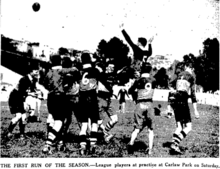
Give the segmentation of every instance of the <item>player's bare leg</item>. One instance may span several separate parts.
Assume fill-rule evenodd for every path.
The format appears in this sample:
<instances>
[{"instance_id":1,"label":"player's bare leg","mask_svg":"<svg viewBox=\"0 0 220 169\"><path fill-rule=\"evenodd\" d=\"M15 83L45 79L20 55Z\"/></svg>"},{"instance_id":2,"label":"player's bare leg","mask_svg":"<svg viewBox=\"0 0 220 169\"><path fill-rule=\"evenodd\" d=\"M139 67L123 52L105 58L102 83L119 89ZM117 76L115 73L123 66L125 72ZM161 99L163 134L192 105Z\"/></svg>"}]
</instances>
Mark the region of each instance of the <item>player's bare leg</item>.
<instances>
[{"instance_id":1,"label":"player's bare leg","mask_svg":"<svg viewBox=\"0 0 220 169\"><path fill-rule=\"evenodd\" d=\"M14 119L13 117L9 125L8 130L7 137L10 139L12 136L12 132L15 127L21 118L22 117L22 113L16 113Z\"/></svg>"},{"instance_id":2,"label":"player's bare leg","mask_svg":"<svg viewBox=\"0 0 220 169\"><path fill-rule=\"evenodd\" d=\"M152 154L153 144L154 137L154 133L153 130L149 129L148 128L149 134L149 146L148 153L149 155Z\"/></svg>"},{"instance_id":3,"label":"player's bare leg","mask_svg":"<svg viewBox=\"0 0 220 169\"><path fill-rule=\"evenodd\" d=\"M80 140L80 150L79 151L81 152L78 152L82 155L85 155L86 151L86 134L88 126L88 122L84 122L82 123L81 124L81 129L79 134Z\"/></svg>"}]
</instances>

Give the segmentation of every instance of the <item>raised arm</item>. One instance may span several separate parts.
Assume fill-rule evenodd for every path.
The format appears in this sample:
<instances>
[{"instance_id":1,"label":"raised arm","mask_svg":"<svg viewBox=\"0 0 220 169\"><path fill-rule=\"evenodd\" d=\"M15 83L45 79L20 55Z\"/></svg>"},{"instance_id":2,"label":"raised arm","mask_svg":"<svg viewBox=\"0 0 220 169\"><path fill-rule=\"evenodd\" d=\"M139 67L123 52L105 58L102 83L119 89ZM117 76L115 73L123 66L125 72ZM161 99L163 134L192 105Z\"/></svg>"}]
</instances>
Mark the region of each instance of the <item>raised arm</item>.
<instances>
[{"instance_id":1,"label":"raised arm","mask_svg":"<svg viewBox=\"0 0 220 169\"><path fill-rule=\"evenodd\" d=\"M136 46L131 39L125 30L123 28L122 33L123 35L128 44L133 48Z\"/></svg>"},{"instance_id":2,"label":"raised arm","mask_svg":"<svg viewBox=\"0 0 220 169\"><path fill-rule=\"evenodd\" d=\"M148 57L145 58L148 59L152 54L152 47L151 43L149 44L148 45L148 50L144 51L144 55Z\"/></svg>"}]
</instances>

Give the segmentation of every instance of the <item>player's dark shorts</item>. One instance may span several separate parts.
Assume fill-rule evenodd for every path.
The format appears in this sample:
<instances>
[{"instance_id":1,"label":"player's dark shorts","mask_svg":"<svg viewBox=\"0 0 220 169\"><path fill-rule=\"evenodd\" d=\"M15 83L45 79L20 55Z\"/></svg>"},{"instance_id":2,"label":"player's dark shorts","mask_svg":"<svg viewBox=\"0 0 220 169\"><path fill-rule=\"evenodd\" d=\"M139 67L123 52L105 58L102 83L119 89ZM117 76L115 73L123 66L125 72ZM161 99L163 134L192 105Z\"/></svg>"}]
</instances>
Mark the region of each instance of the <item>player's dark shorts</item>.
<instances>
[{"instance_id":1,"label":"player's dark shorts","mask_svg":"<svg viewBox=\"0 0 220 169\"><path fill-rule=\"evenodd\" d=\"M173 106L174 113L176 121L177 122L186 123L191 122L191 116L189 107L188 103L188 99L189 97L187 92L181 91L177 91L175 95L175 100Z\"/></svg>"},{"instance_id":2,"label":"player's dark shorts","mask_svg":"<svg viewBox=\"0 0 220 169\"><path fill-rule=\"evenodd\" d=\"M59 120L64 121L64 119L70 117L72 113L72 106L70 101L67 96L63 94L57 95L59 94L48 94L47 104L48 110L49 113L53 115L54 120Z\"/></svg>"},{"instance_id":3,"label":"player's dark shorts","mask_svg":"<svg viewBox=\"0 0 220 169\"><path fill-rule=\"evenodd\" d=\"M99 114L98 101L97 94L96 90L93 90L89 91L80 91L79 96L79 105L80 111L78 115L77 115L79 122L88 122L88 118L92 119L91 120L91 123L97 123L97 122L99 118Z\"/></svg>"},{"instance_id":4,"label":"player's dark shorts","mask_svg":"<svg viewBox=\"0 0 220 169\"><path fill-rule=\"evenodd\" d=\"M21 113L25 113L26 112L24 108L24 100L23 98L18 91L14 89L14 91L13 89L11 93L10 93L8 102L11 114Z\"/></svg>"},{"instance_id":5,"label":"player's dark shorts","mask_svg":"<svg viewBox=\"0 0 220 169\"><path fill-rule=\"evenodd\" d=\"M172 105L171 106L174 104L175 100L175 93L177 92L172 92L171 90L168 95L168 105Z\"/></svg>"},{"instance_id":6,"label":"player's dark shorts","mask_svg":"<svg viewBox=\"0 0 220 169\"><path fill-rule=\"evenodd\" d=\"M69 95L65 96L67 97L67 102L69 102L70 106L70 108L74 114L77 120L78 120L78 116L76 116L80 113L79 104L79 94L75 94L77 95Z\"/></svg>"},{"instance_id":7,"label":"player's dark shorts","mask_svg":"<svg viewBox=\"0 0 220 169\"><path fill-rule=\"evenodd\" d=\"M125 103L125 98L121 98L119 101L119 104Z\"/></svg>"},{"instance_id":8,"label":"player's dark shorts","mask_svg":"<svg viewBox=\"0 0 220 169\"><path fill-rule=\"evenodd\" d=\"M104 117L104 115L106 112L109 117L115 114L116 112L112 105L111 104L111 98L106 98L106 99L99 97L98 96L99 111L100 120L102 119L103 121Z\"/></svg>"},{"instance_id":9,"label":"player's dark shorts","mask_svg":"<svg viewBox=\"0 0 220 169\"><path fill-rule=\"evenodd\" d=\"M141 101L142 102L137 102L135 111L134 115L135 123L135 128L142 130L143 129L146 127L147 127L152 130L153 130L154 126L154 112L153 105L152 101L145 102Z\"/></svg>"}]
</instances>

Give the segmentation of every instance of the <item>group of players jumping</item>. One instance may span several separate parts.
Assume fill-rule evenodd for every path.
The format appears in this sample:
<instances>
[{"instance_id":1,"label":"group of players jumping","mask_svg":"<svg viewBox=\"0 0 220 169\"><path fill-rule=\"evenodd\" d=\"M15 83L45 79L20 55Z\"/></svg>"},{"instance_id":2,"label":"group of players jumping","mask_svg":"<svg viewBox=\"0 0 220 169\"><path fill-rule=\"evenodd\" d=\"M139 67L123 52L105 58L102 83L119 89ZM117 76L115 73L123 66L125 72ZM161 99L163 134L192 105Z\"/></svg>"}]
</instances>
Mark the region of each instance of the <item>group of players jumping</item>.
<instances>
[{"instance_id":1,"label":"group of players jumping","mask_svg":"<svg viewBox=\"0 0 220 169\"><path fill-rule=\"evenodd\" d=\"M34 63L32 66L29 74L21 78L16 88L14 88L10 94L9 101L10 112L16 116L12 119L8 128L7 138L11 138L14 127L19 123L21 138L25 138L25 126L30 118L34 116L34 108L33 104L35 99L44 98L47 94L47 106L48 110L47 125L47 137L42 151L47 154L53 154L55 147L60 151L65 150L65 136L72 121L72 115L73 111L80 127L79 138L79 152L82 156L88 153L95 153L98 139L100 139L98 131L102 131L104 140L108 143L113 136L110 131L118 121L118 116L115 109L111 104L111 99L113 95L114 75L113 77L112 62L107 63L105 71L99 66L92 62L91 54L85 51L81 55L81 61L82 67L80 70L73 66L72 61L67 57L61 58L60 54L51 57L51 69L42 76L39 72L39 65ZM153 39L148 40L148 50L143 49L147 46L147 40L144 38L138 38L138 45L134 44L124 29L122 29L122 33L133 51L133 61L131 66L135 71L136 79L128 91L134 101L136 108L134 112L134 128L128 146L128 153L133 153L133 148L134 142L140 132L146 127L148 127L149 135L149 147L146 152L151 155L153 148L154 130L154 119L153 98L156 81L151 75L152 66L144 60L151 56L152 52L151 43ZM170 147L172 151L180 154L182 153L179 148L179 144L192 128L191 117L187 99L191 96L196 118L200 118L197 109L194 84L195 84L195 79L193 75L193 69L192 65L185 65L185 71L178 74L172 82L172 87L168 98L169 108L173 107L177 127L173 135L172 143ZM104 113L107 113L110 119L104 127L103 123ZM39 78L41 84L39 86Z\"/></svg>"}]
</instances>

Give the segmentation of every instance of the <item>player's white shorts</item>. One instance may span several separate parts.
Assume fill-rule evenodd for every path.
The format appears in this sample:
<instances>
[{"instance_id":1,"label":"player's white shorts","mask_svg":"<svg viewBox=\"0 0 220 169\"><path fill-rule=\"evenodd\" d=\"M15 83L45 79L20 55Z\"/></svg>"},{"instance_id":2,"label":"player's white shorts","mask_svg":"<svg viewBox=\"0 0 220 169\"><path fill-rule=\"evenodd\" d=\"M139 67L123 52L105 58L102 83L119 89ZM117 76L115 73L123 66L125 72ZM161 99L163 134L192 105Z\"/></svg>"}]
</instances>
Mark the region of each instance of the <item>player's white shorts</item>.
<instances>
[{"instance_id":1,"label":"player's white shorts","mask_svg":"<svg viewBox=\"0 0 220 169\"><path fill-rule=\"evenodd\" d=\"M38 107L38 111L41 103L41 100L38 98L31 96L27 96L25 102L25 110L27 111L36 110L37 106Z\"/></svg>"}]
</instances>

